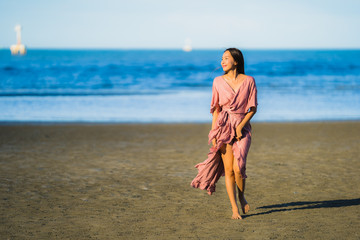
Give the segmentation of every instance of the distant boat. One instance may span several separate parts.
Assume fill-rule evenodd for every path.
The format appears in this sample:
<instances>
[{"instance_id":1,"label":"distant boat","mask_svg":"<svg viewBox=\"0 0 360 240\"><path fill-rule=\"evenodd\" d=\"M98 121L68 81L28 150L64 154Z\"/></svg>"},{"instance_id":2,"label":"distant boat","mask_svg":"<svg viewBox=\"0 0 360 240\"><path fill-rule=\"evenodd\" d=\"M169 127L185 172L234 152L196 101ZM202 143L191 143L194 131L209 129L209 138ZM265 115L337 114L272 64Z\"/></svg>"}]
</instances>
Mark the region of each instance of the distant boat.
<instances>
[{"instance_id":1,"label":"distant boat","mask_svg":"<svg viewBox=\"0 0 360 240\"><path fill-rule=\"evenodd\" d=\"M190 45L186 45L183 47L183 51L188 52L192 51L192 47Z\"/></svg>"},{"instance_id":2,"label":"distant boat","mask_svg":"<svg viewBox=\"0 0 360 240\"><path fill-rule=\"evenodd\" d=\"M16 55L22 55L26 54L26 49L25 45L21 44L21 27L20 25L16 25L15 27L15 31L17 36L17 44L11 45L10 48L11 54Z\"/></svg>"},{"instance_id":3,"label":"distant boat","mask_svg":"<svg viewBox=\"0 0 360 240\"><path fill-rule=\"evenodd\" d=\"M188 52L192 51L191 43L191 39L189 38L188 37L185 41L185 45L183 47L183 51Z\"/></svg>"}]
</instances>

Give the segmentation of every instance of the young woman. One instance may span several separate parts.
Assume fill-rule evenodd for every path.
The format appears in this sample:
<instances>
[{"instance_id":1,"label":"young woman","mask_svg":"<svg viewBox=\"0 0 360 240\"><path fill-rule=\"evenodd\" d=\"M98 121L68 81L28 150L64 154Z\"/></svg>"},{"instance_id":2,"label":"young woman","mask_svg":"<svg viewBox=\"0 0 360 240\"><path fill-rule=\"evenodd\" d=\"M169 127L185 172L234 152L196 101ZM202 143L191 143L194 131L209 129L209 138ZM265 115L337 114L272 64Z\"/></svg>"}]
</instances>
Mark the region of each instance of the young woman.
<instances>
[{"instance_id":1,"label":"young woman","mask_svg":"<svg viewBox=\"0 0 360 240\"><path fill-rule=\"evenodd\" d=\"M209 134L209 140L213 145L210 149L208 157L204 162L200 163L195 166L198 170L198 174L192 182L191 186L205 190L205 188L210 196L215 190L215 185L219 178L225 175L225 184L232 208L232 219L241 219L238 206L236 202L236 187L238 190L238 196L240 205L243 213L245 214L251 209L244 196L245 184L246 157L250 147L251 139L251 129L250 120L256 112L257 108L257 90L254 78L250 76L245 75L244 68L244 60L241 51L235 48L229 48L224 51L221 63L224 73L224 75L216 77L213 82L211 106L210 112L213 114L212 127Z\"/></svg>"}]
</instances>

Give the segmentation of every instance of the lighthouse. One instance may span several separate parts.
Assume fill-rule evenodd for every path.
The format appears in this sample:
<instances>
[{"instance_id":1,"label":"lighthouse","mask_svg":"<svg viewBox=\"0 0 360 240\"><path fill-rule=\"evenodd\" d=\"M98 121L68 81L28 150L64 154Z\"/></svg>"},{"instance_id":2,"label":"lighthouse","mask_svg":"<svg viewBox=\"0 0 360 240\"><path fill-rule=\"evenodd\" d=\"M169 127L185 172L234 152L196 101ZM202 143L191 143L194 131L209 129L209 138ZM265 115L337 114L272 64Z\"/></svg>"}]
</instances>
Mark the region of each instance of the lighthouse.
<instances>
[{"instance_id":1,"label":"lighthouse","mask_svg":"<svg viewBox=\"0 0 360 240\"><path fill-rule=\"evenodd\" d=\"M26 47L22 44L21 43L21 27L20 25L16 25L15 28L15 30L17 38L17 44L12 45L10 46L11 54L16 55L22 55L26 54Z\"/></svg>"}]
</instances>

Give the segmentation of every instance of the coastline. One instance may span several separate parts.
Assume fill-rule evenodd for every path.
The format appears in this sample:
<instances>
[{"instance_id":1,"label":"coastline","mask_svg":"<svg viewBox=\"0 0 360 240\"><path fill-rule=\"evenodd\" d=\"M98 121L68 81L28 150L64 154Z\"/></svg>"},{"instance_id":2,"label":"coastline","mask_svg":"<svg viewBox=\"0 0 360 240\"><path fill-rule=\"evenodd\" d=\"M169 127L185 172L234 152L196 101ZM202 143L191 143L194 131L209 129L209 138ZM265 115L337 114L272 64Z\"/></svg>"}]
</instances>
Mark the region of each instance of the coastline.
<instances>
[{"instance_id":1,"label":"coastline","mask_svg":"<svg viewBox=\"0 0 360 240\"><path fill-rule=\"evenodd\" d=\"M176 122L166 121L162 122L158 121L133 122L133 121L124 122L110 121L0 121L0 126L25 126L29 125L34 126L49 125L47 126L58 125L62 125L67 126L72 125L76 126L87 125L107 125L111 126L130 125L191 125L202 125L211 124L211 120L203 121ZM304 120L269 120L263 121L259 120L257 121L252 120L251 124L302 124L312 123L316 124L323 123L353 123L360 122L360 118L358 119L326 119Z\"/></svg>"},{"instance_id":2,"label":"coastline","mask_svg":"<svg viewBox=\"0 0 360 240\"><path fill-rule=\"evenodd\" d=\"M83 239L93 238L106 239L170 239L174 238L205 239L235 238L240 239L330 239L334 238L351 239L359 238L360 195L355 189L360 181L359 142L360 121L314 121L310 122L253 122L252 143L248 157L246 194L252 210L239 221L231 220L231 212L223 177L219 180L214 196L208 196L205 191L191 188L190 183L196 174L195 164L205 160L208 150L207 139L210 123L38 123L0 123L1 203L1 237L12 239L25 239L62 238Z\"/></svg>"}]
</instances>

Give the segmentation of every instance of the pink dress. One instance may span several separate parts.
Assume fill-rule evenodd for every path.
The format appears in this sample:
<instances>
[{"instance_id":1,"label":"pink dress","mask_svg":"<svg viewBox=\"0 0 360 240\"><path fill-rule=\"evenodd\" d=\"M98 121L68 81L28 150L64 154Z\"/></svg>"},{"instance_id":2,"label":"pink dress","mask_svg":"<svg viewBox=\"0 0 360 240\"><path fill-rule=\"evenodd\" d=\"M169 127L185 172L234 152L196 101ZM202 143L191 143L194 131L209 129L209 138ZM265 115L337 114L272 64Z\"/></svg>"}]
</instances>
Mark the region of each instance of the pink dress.
<instances>
[{"instance_id":1,"label":"pink dress","mask_svg":"<svg viewBox=\"0 0 360 240\"><path fill-rule=\"evenodd\" d=\"M217 76L213 82L211 106L210 112L213 113L216 108L221 112L219 112L215 127L210 131L208 136L210 145L213 138L217 139L216 147L211 147L207 158L204 162L200 163L195 166L198 170L198 173L191 183L192 187L207 190L210 196L215 190L215 185L219 178L225 175L224 167L220 152L219 150L223 144L232 144L232 148L234 157L237 161L241 174L242 178L246 178L246 159L251 143L251 126L249 121L242 130L242 137L239 141L235 139L236 133L236 128L242 120L251 107L257 107L257 90L254 78L249 76L247 76L241 84L239 89L235 92L222 76Z\"/></svg>"}]
</instances>

